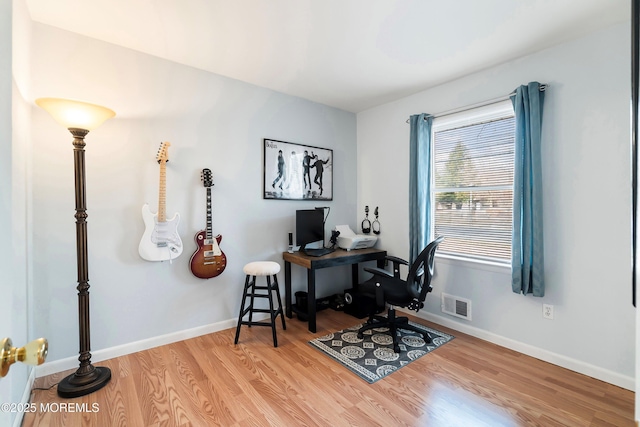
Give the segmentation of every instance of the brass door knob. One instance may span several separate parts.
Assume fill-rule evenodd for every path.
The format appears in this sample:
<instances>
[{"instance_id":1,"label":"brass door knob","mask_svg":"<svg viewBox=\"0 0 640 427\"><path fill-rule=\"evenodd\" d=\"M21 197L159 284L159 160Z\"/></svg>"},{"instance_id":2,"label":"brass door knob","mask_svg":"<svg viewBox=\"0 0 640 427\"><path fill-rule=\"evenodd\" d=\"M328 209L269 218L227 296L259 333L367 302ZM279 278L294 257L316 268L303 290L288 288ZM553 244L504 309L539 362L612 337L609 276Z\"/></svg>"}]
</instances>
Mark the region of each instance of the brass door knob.
<instances>
[{"instance_id":1,"label":"brass door knob","mask_svg":"<svg viewBox=\"0 0 640 427\"><path fill-rule=\"evenodd\" d=\"M1 340L0 341L0 378L5 377L9 370L11 365L16 362L21 362L30 365L40 365L45 362L48 352L48 341L44 338L37 339L29 343L23 347L17 348L12 346L12 342L10 338L6 338Z\"/></svg>"}]
</instances>

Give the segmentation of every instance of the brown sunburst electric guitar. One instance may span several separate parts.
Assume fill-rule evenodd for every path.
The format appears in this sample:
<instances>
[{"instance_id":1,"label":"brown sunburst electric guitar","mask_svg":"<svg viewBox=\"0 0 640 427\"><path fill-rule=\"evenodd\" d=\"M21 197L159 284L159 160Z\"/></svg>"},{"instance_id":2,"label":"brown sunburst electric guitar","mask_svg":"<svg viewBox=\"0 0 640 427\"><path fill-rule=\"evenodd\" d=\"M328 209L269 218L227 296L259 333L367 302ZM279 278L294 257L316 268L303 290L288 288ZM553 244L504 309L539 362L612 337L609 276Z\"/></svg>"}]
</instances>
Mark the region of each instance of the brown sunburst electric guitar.
<instances>
[{"instance_id":1,"label":"brown sunburst electric guitar","mask_svg":"<svg viewBox=\"0 0 640 427\"><path fill-rule=\"evenodd\" d=\"M212 175L211 170L205 168L202 172L202 181L207 193L206 202L206 229L199 232L195 235L195 240L198 248L191 257L190 264L191 271L197 278L207 279L215 277L219 275L224 271L227 261L226 256L219 247L222 237L219 233L215 238L212 234L212 204L211 199Z\"/></svg>"}]
</instances>

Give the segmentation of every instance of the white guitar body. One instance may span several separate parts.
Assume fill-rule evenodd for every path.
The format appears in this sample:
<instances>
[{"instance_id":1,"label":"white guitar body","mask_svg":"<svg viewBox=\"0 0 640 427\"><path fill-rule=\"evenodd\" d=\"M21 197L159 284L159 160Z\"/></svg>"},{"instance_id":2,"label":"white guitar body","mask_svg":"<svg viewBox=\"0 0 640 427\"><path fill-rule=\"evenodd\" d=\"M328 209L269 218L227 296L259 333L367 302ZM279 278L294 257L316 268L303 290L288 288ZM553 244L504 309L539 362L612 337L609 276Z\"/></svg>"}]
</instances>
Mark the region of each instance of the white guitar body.
<instances>
[{"instance_id":1,"label":"white guitar body","mask_svg":"<svg viewBox=\"0 0 640 427\"><path fill-rule=\"evenodd\" d=\"M145 226L145 231L139 245L139 253L142 258L148 261L170 261L182 254L183 246L181 239L177 231L180 217L177 212L172 218L168 219L164 222L158 222L158 214L150 211L148 203L142 206L142 215Z\"/></svg>"},{"instance_id":2,"label":"white guitar body","mask_svg":"<svg viewBox=\"0 0 640 427\"><path fill-rule=\"evenodd\" d=\"M144 260L151 261L170 261L182 254L183 248L182 242L177 229L180 218L178 213L174 214L173 218L167 220L166 213L166 164L169 160L168 155L168 148L171 144L168 142L163 142L160 146L156 158L160 166L158 209L157 213L151 213L148 203L142 206L142 215L145 226L145 231L139 245L139 254Z\"/></svg>"}]
</instances>

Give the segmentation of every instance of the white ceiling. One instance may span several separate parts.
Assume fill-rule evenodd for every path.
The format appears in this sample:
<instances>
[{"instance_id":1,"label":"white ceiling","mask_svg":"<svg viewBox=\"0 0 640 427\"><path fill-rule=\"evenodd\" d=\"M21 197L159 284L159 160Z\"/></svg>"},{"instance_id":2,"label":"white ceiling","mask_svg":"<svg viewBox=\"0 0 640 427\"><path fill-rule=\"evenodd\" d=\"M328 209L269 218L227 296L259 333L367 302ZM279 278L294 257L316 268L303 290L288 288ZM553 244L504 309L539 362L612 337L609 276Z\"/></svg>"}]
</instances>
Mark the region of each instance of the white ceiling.
<instances>
[{"instance_id":1,"label":"white ceiling","mask_svg":"<svg viewBox=\"0 0 640 427\"><path fill-rule=\"evenodd\" d=\"M630 21L630 1L624 0L252 0L27 0L32 20L232 78L353 112L357 112L542 49L618 22Z\"/></svg>"}]
</instances>

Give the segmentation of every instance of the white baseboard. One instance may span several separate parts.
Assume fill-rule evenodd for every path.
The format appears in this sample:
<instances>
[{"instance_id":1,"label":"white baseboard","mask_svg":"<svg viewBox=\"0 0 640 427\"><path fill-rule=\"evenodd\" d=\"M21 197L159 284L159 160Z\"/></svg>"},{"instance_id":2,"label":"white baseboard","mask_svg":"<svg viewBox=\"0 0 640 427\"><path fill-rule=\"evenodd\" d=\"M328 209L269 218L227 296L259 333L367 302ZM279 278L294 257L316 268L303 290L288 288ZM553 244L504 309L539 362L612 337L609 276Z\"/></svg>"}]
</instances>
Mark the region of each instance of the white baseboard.
<instances>
[{"instance_id":1,"label":"white baseboard","mask_svg":"<svg viewBox=\"0 0 640 427\"><path fill-rule=\"evenodd\" d=\"M122 345L90 352L92 364L106 360L161 346L231 328L237 326L237 319L230 319L224 321L163 335ZM41 377L60 372L72 369L76 369L79 365L78 356L75 356L46 363L36 367L36 377ZM267 318L268 315L253 317L257 322Z\"/></svg>"},{"instance_id":2,"label":"white baseboard","mask_svg":"<svg viewBox=\"0 0 640 427\"><path fill-rule=\"evenodd\" d=\"M561 367L586 375L631 391L635 391L635 379L591 364L546 350L508 338L468 325L431 313L423 312L411 312L407 311L407 313L478 338Z\"/></svg>"}]
</instances>

